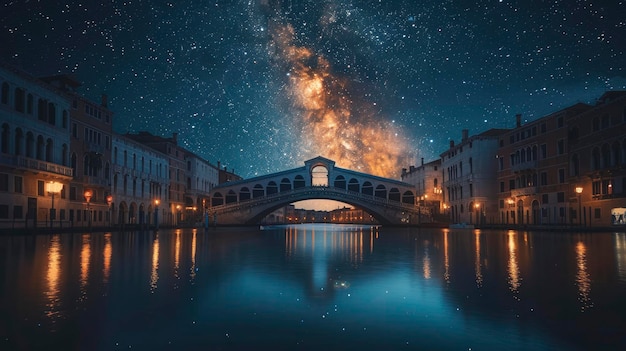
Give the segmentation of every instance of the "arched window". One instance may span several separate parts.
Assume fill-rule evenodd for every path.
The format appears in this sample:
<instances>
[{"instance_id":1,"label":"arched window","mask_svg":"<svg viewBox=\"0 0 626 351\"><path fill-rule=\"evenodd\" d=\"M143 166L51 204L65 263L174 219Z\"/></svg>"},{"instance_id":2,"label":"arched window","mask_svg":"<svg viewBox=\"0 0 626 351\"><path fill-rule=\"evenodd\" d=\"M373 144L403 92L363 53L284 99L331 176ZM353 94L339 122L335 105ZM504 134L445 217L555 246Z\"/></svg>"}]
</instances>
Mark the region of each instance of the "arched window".
<instances>
[{"instance_id":1,"label":"arched window","mask_svg":"<svg viewBox=\"0 0 626 351\"><path fill-rule=\"evenodd\" d=\"M0 151L3 153L9 153L9 146L10 130L9 125L5 123L5 124L2 125L1 139L2 139L0 143Z\"/></svg>"},{"instance_id":2,"label":"arched window","mask_svg":"<svg viewBox=\"0 0 626 351\"><path fill-rule=\"evenodd\" d=\"M214 206L219 206L224 204L224 200L223 196L220 192L216 192L212 197L211 200L211 205Z\"/></svg>"},{"instance_id":3,"label":"arched window","mask_svg":"<svg viewBox=\"0 0 626 351\"><path fill-rule=\"evenodd\" d=\"M15 132L15 145L14 151L15 155L19 156L23 154L23 150L24 138L23 132L21 128L17 128Z\"/></svg>"},{"instance_id":4,"label":"arched window","mask_svg":"<svg viewBox=\"0 0 626 351\"><path fill-rule=\"evenodd\" d=\"M38 98L38 104L37 108L38 108L37 112L38 120L43 121L47 121L47 114L46 116L47 110L47 101L40 98L39 100Z\"/></svg>"},{"instance_id":5,"label":"arched window","mask_svg":"<svg viewBox=\"0 0 626 351\"><path fill-rule=\"evenodd\" d=\"M387 191L385 186L381 184L377 186L375 192L375 196L379 198L387 198Z\"/></svg>"},{"instance_id":6,"label":"arched window","mask_svg":"<svg viewBox=\"0 0 626 351\"><path fill-rule=\"evenodd\" d=\"M56 109L54 103L50 102L48 104L48 123L52 125L56 125Z\"/></svg>"},{"instance_id":7,"label":"arched window","mask_svg":"<svg viewBox=\"0 0 626 351\"><path fill-rule=\"evenodd\" d=\"M389 192L389 200L394 201L400 202L401 199L400 192L397 188L391 188Z\"/></svg>"},{"instance_id":8,"label":"arched window","mask_svg":"<svg viewBox=\"0 0 626 351\"><path fill-rule=\"evenodd\" d=\"M50 138L46 140L45 157L45 161L48 162L54 162L53 157L53 145L52 138L51 140Z\"/></svg>"},{"instance_id":9,"label":"arched window","mask_svg":"<svg viewBox=\"0 0 626 351\"><path fill-rule=\"evenodd\" d=\"M301 175L296 175L294 179L294 181L293 185L294 189L303 188L305 187L305 181L303 176Z\"/></svg>"},{"instance_id":10,"label":"arched window","mask_svg":"<svg viewBox=\"0 0 626 351\"><path fill-rule=\"evenodd\" d=\"M104 176L106 180L110 179L110 166L109 162L106 162L105 164L105 168L104 172L105 172Z\"/></svg>"},{"instance_id":11,"label":"arched window","mask_svg":"<svg viewBox=\"0 0 626 351\"><path fill-rule=\"evenodd\" d=\"M328 186L328 171L326 167L321 165L317 166L316 166L311 169L311 182L312 186Z\"/></svg>"},{"instance_id":12,"label":"arched window","mask_svg":"<svg viewBox=\"0 0 626 351\"><path fill-rule=\"evenodd\" d=\"M70 165L73 170L73 175L76 176L77 174L77 158L76 153L72 153L70 159Z\"/></svg>"},{"instance_id":13,"label":"arched window","mask_svg":"<svg viewBox=\"0 0 626 351\"><path fill-rule=\"evenodd\" d=\"M87 176L89 175L90 161L88 154L85 154L83 160L83 175Z\"/></svg>"},{"instance_id":14,"label":"arched window","mask_svg":"<svg viewBox=\"0 0 626 351\"><path fill-rule=\"evenodd\" d=\"M592 169L595 170L599 170L601 167L601 160L600 151L598 147L595 147L592 152Z\"/></svg>"},{"instance_id":15,"label":"arched window","mask_svg":"<svg viewBox=\"0 0 626 351\"><path fill-rule=\"evenodd\" d=\"M38 160L42 160L44 159L45 151L45 145L44 141L43 136L39 135L37 139L36 153L36 157Z\"/></svg>"},{"instance_id":16,"label":"arched window","mask_svg":"<svg viewBox=\"0 0 626 351\"><path fill-rule=\"evenodd\" d=\"M408 204L414 204L415 202L415 197L412 191L405 191L402 196L402 202Z\"/></svg>"},{"instance_id":17,"label":"arched window","mask_svg":"<svg viewBox=\"0 0 626 351\"><path fill-rule=\"evenodd\" d=\"M267 186L266 192L267 190L267 195L269 195L274 194L278 192L278 188L277 184L273 181L270 181Z\"/></svg>"},{"instance_id":18,"label":"arched window","mask_svg":"<svg viewBox=\"0 0 626 351\"><path fill-rule=\"evenodd\" d=\"M609 168L611 164L611 160L610 149L608 145L609 144L605 144L603 145L602 146L602 165L601 163L602 168Z\"/></svg>"},{"instance_id":19,"label":"arched window","mask_svg":"<svg viewBox=\"0 0 626 351\"><path fill-rule=\"evenodd\" d=\"M344 189L346 189L346 180L342 175L338 175L335 179L334 183L334 187Z\"/></svg>"},{"instance_id":20,"label":"arched window","mask_svg":"<svg viewBox=\"0 0 626 351\"><path fill-rule=\"evenodd\" d=\"M255 198L261 197L265 195L264 189L263 189L262 185L258 184L257 184L253 186L253 191L252 195L254 199Z\"/></svg>"},{"instance_id":21,"label":"arched window","mask_svg":"<svg viewBox=\"0 0 626 351\"><path fill-rule=\"evenodd\" d=\"M67 160L68 162L68 154L69 150L67 144L63 144L62 147L62 164L63 166L67 166L68 165Z\"/></svg>"},{"instance_id":22,"label":"arched window","mask_svg":"<svg viewBox=\"0 0 626 351\"><path fill-rule=\"evenodd\" d=\"M612 146L612 159L611 166L613 167L618 166L621 162L621 151L620 146L618 142L614 142Z\"/></svg>"},{"instance_id":23,"label":"arched window","mask_svg":"<svg viewBox=\"0 0 626 351\"><path fill-rule=\"evenodd\" d=\"M32 115L33 113L33 95L29 93L27 96L27 100L26 109L27 114Z\"/></svg>"},{"instance_id":24,"label":"arched window","mask_svg":"<svg viewBox=\"0 0 626 351\"><path fill-rule=\"evenodd\" d=\"M62 116L62 127L63 129L67 129L68 127L68 112L65 110L64 109Z\"/></svg>"},{"instance_id":25,"label":"arched window","mask_svg":"<svg viewBox=\"0 0 626 351\"><path fill-rule=\"evenodd\" d=\"M226 204L233 203L237 202L237 195L233 190L229 190L226 196Z\"/></svg>"},{"instance_id":26,"label":"arched window","mask_svg":"<svg viewBox=\"0 0 626 351\"><path fill-rule=\"evenodd\" d=\"M23 113L25 109L25 92L24 90L20 88L16 88L15 91L15 95L14 99L15 105L14 103L15 109L16 111L21 112Z\"/></svg>"},{"instance_id":27,"label":"arched window","mask_svg":"<svg viewBox=\"0 0 626 351\"><path fill-rule=\"evenodd\" d=\"M351 178L348 183L348 190L351 191L355 192L359 192L360 188L358 180L354 178Z\"/></svg>"},{"instance_id":28,"label":"arched window","mask_svg":"<svg viewBox=\"0 0 626 351\"><path fill-rule=\"evenodd\" d=\"M26 136L26 156L30 158L35 158L35 141L33 133L29 131Z\"/></svg>"},{"instance_id":29,"label":"arched window","mask_svg":"<svg viewBox=\"0 0 626 351\"><path fill-rule=\"evenodd\" d=\"M1 92L1 96L0 100L2 104L8 104L9 102L9 85L7 82L3 82Z\"/></svg>"},{"instance_id":30,"label":"arched window","mask_svg":"<svg viewBox=\"0 0 626 351\"><path fill-rule=\"evenodd\" d=\"M248 187L242 187L239 194L240 201L246 200L250 199L251 195L250 191Z\"/></svg>"},{"instance_id":31,"label":"arched window","mask_svg":"<svg viewBox=\"0 0 626 351\"><path fill-rule=\"evenodd\" d=\"M368 181L367 181L363 183L362 190L362 194L367 195L373 195L373 184Z\"/></svg>"},{"instance_id":32,"label":"arched window","mask_svg":"<svg viewBox=\"0 0 626 351\"><path fill-rule=\"evenodd\" d=\"M288 178L284 178L281 180L280 187L280 192L289 191L291 190L291 182Z\"/></svg>"}]
</instances>

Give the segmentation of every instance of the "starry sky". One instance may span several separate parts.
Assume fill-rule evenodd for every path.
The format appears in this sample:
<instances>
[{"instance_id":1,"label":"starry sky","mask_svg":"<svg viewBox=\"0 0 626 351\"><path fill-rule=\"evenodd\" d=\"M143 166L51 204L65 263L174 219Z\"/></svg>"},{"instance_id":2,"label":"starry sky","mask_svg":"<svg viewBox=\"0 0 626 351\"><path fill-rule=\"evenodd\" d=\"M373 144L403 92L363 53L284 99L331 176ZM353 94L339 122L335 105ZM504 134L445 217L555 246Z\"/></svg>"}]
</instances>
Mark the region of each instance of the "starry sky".
<instances>
[{"instance_id":1,"label":"starry sky","mask_svg":"<svg viewBox=\"0 0 626 351\"><path fill-rule=\"evenodd\" d=\"M217 161L246 178L301 166L304 160L320 155L336 160L338 166L398 179L402 168L417 164L422 156L428 163L448 148L450 138L458 142L465 127L474 135L488 129L514 127L516 113L531 121L577 102L591 103L606 90L626 88L626 5L624 1L583 1L485 0L462 1L256 0L243 1L151 0L103 1L9 0L0 5L0 58L37 76L72 73L84 84L78 91L98 103L104 92L115 115L114 130L119 133L146 131L167 137L179 132L179 144L216 165Z\"/></svg>"}]
</instances>

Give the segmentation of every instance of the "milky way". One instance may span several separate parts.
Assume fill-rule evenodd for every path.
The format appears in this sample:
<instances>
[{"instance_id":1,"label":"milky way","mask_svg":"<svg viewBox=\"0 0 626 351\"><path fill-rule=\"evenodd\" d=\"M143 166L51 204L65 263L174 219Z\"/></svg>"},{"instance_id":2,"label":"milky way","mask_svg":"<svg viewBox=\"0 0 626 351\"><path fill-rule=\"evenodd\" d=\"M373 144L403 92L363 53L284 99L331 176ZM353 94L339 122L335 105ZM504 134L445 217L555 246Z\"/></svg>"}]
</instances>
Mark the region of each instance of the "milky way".
<instances>
[{"instance_id":1,"label":"milky way","mask_svg":"<svg viewBox=\"0 0 626 351\"><path fill-rule=\"evenodd\" d=\"M246 178L299 166L304 160L319 155L334 159L343 167L394 177L418 158L433 159L446 149L450 139L459 140L462 128L476 134L486 129L513 127L516 112L529 121L579 101L591 102L608 89L626 89L624 73L626 40L625 4L621 1L320 1L188 1L94 1L72 2L51 0L5 2L0 8L0 58L38 76L72 72L84 83L80 91L97 102L101 93L109 94L109 106L115 113L114 129L119 132L146 130L166 137L177 131L183 146L217 164L218 160Z\"/></svg>"}]
</instances>

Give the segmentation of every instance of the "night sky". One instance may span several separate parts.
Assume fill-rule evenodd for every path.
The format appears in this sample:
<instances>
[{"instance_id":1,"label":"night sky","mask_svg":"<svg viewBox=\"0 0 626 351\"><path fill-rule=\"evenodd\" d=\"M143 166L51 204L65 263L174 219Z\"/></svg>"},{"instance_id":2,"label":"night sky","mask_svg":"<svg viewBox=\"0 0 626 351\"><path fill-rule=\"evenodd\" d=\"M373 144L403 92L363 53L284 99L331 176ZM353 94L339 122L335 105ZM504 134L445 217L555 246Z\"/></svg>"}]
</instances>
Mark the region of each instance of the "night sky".
<instances>
[{"instance_id":1,"label":"night sky","mask_svg":"<svg viewBox=\"0 0 626 351\"><path fill-rule=\"evenodd\" d=\"M72 73L84 84L78 91L98 103L103 92L109 96L109 108L115 112L114 131L121 133L146 130L167 137L178 131L180 144L214 164L221 163L246 178L301 166L304 160L320 155L333 159L341 167L397 178L402 168L417 164L421 157L430 162L448 148L449 139L460 140L462 128L470 129L470 135L492 128L514 127L516 113L521 113L524 120L533 120L579 101L591 103L608 89L626 89L626 4L622 1L507 1L350 1L298 0L204 1L191 0L161 1L131 0L82 1L6 1L0 7L0 58L37 76Z\"/></svg>"}]
</instances>

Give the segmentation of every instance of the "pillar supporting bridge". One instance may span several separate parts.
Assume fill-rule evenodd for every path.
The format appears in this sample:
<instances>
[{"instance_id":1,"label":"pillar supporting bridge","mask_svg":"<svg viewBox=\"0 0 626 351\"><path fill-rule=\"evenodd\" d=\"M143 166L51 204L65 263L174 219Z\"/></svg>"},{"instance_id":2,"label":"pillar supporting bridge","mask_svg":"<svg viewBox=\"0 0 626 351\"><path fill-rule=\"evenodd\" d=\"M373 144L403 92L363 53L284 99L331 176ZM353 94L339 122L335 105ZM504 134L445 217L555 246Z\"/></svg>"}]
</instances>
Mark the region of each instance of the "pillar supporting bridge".
<instances>
[{"instance_id":1,"label":"pillar supporting bridge","mask_svg":"<svg viewBox=\"0 0 626 351\"><path fill-rule=\"evenodd\" d=\"M336 167L334 161L321 157L317 157L305 162L305 166L298 168L239 181L221 184L210 191L209 217L211 222L220 225L258 225L264 217L276 210L294 202L313 199L323 199L340 201L365 210L384 225L413 225L429 222L431 217L427 210L416 206L415 196L416 192L413 185L399 181Z\"/></svg>"}]
</instances>

